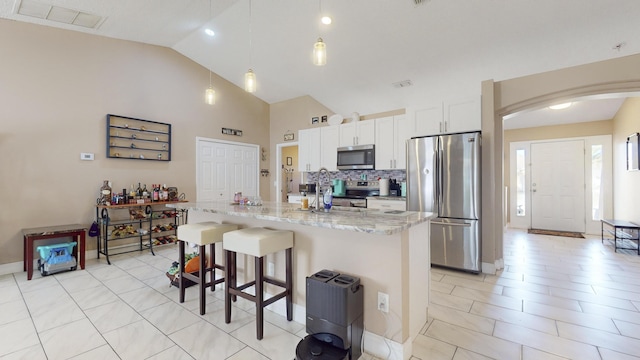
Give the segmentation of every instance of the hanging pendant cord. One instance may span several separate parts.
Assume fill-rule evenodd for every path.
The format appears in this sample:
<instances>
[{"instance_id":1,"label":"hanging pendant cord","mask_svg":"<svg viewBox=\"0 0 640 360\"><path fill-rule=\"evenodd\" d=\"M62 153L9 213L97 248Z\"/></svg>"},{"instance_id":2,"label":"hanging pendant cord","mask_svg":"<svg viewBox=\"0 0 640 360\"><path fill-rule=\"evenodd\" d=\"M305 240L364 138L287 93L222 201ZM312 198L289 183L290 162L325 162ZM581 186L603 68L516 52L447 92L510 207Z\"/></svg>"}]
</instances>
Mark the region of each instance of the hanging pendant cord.
<instances>
[{"instance_id":1,"label":"hanging pendant cord","mask_svg":"<svg viewBox=\"0 0 640 360\"><path fill-rule=\"evenodd\" d=\"M249 0L249 57L250 63L249 67L251 68L252 64L252 8L251 4L252 4L251 0Z\"/></svg>"}]
</instances>

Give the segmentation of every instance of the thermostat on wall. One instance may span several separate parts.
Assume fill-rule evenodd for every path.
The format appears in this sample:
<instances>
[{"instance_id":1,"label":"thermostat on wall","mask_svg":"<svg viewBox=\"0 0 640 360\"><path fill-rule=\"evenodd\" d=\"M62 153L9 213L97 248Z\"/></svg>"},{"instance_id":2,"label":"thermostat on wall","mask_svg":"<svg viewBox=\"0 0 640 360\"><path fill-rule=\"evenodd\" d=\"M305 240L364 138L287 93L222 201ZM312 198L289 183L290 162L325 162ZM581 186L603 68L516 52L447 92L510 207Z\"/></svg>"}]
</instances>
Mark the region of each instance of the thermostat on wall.
<instances>
[{"instance_id":1,"label":"thermostat on wall","mask_svg":"<svg viewBox=\"0 0 640 360\"><path fill-rule=\"evenodd\" d=\"M94 154L92 153L81 153L80 158L82 160L94 160Z\"/></svg>"}]
</instances>

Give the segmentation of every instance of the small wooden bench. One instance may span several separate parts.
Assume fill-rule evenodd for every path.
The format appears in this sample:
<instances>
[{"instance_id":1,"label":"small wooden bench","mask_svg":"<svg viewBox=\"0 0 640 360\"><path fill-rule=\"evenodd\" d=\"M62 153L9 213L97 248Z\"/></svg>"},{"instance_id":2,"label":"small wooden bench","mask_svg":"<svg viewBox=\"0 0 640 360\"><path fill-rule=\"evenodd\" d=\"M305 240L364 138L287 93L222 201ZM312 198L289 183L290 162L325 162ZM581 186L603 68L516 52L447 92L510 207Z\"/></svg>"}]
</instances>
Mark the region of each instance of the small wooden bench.
<instances>
[{"instance_id":1,"label":"small wooden bench","mask_svg":"<svg viewBox=\"0 0 640 360\"><path fill-rule=\"evenodd\" d=\"M65 225L23 229L22 230L24 241L23 248L24 252L23 267L23 271L27 271L27 279L31 281L33 273L34 242L40 240L53 238L74 237L79 245L74 247L73 254L80 265L81 270L85 268L85 242L86 232L88 228L87 225L75 224Z\"/></svg>"}]
</instances>

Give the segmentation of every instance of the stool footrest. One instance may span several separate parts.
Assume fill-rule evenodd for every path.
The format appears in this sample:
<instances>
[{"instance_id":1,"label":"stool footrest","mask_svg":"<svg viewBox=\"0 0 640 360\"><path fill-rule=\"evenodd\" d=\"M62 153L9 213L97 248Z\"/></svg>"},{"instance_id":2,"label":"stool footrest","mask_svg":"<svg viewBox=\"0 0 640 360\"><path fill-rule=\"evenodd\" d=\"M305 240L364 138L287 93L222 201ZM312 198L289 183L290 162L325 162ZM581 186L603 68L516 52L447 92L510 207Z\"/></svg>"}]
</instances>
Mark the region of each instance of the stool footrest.
<instances>
[{"instance_id":1,"label":"stool footrest","mask_svg":"<svg viewBox=\"0 0 640 360\"><path fill-rule=\"evenodd\" d=\"M256 284L255 280L250 282L249 282L239 286L236 286L236 289L240 291L241 291L252 286Z\"/></svg>"},{"instance_id":2,"label":"stool footrest","mask_svg":"<svg viewBox=\"0 0 640 360\"><path fill-rule=\"evenodd\" d=\"M237 289L230 288L228 291L230 295L235 295L243 298L250 301L256 302L256 296L239 290ZM267 306L275 302L276 301L281 299L288 295L286 290L274 295L268 299L263 300L263 306Z\"/></svg>"},{"instance_id":3,"label":"stool footrest","mask_svg":"<svg viewBox=\"0 0 640 360\"><path fill-rule=\"evenodd\" d=\"M264 282L284 288L286 288L286 282L280 280L265 276L264 278Z\"/></svg>"}]
</instances>

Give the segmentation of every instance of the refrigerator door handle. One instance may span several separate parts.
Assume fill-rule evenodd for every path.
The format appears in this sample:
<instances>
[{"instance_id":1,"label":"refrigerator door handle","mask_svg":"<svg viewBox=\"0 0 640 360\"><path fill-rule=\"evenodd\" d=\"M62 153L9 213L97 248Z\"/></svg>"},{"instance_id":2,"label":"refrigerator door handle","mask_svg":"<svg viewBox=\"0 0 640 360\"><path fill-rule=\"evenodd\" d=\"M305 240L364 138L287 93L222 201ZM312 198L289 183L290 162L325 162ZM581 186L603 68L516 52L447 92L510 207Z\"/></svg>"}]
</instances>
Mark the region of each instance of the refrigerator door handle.
<instances>
[{"instance_id":1,"label":"refrigerator door handle","mask_svg":"<svg viewBox=\"0 0 640 360\"><path fill-rule=\"evenodd\" d=\"M437 149L438 149L436 161L436 180L434 183L436 184L437 204L436 208L438 213L438 215L442 214L443 198L444 198L443 193L443 175L442 177L443 171L443 149L442 138L438 136L437 143Z\"/></svg>"},{"instance_id":2,"label":"refrigerator door handle","mask_svg":"<svg viewBox=\"0 0 640 360\"><path fill-rule=\"evenodd\" d=\"M456 226L467 227L471 227L471 224L469 223L458 223L442 222L432 221L431 224L441 225L446 226Z\"/></svg>"}]
</instances>

